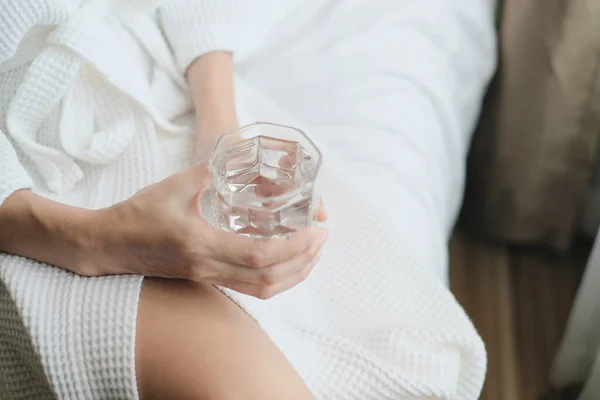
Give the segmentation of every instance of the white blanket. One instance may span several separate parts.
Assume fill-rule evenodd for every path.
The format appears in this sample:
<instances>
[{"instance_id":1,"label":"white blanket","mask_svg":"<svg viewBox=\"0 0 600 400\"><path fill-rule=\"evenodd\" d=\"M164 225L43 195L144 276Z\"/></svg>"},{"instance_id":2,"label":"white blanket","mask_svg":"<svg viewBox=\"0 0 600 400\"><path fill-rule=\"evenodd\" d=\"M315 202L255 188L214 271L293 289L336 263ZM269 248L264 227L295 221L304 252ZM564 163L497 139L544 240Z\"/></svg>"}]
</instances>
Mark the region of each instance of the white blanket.
<instances>
[{"instance_id":1,"label":"white blanket","mask_svg":"<svg viewBox=\"0 0 600 400\"><path fill-rule=\"evenodd\" d=\"M324 152L323 194L330 217L330 237L319 265L305 283L266 302L227 291L263 327L304 378L318 399L389 399L410 398L477 399L482 385L486 361L483 343L445 285L447 263L446 242L461 200L466 150L485 86L494 67L493 4L485 0L444 1L440 0L410 1L313 0L300 6L277 26L262 51L238 63L238 107L242 121L267 120L297 125L310 134ZM0 379L0 394L9 399L20 398L13 393L40 393L47 389L40 371L48 378L50 389L63 398L136 398L133 352L137 303L141 277L86 279L21 258L0 254L0 309L0 337L19 343L13 352L0 352L0 366L19 365L6 380ZM91 64L84 47L81 61L53 52L49 60L90 67L73 84L77 88L108 88L95 98L99 109L115 111L103 114L101 120L115 132L130 132L122 123L134 124L136 133L114 162L99 166L85 164L72 179L84 179L62 195L48 190L48 178L21 151L18 122L0 127L8 136L0 136L0 146L13 145L23 166L33 180L36 192L71 204L94 208L120 200L150 181L191 164L192 117L179 118L180 130L168 120L190 104L164 101L182 97L176 81L168 77L172 60L158 60L140 50L120 49L146 70L154 69L145 82L107 73L110 62ZM27 81L27 69L18 68L0 76L0 100L14 97L18 82ZM53 141L59 114L52 114L40 127L44 144L58 153L65 149ZM99 141L93 151L72 145L69 154L83 158L109 154ZM26 122L28 97L22 96L21 108L9 112L9 121ZM87 115L90 111L67 99L69 115ZM138 46L132 39L114 41L121 46ZM84 89L69 92L80 99L87 99ZM82 45L59 36L65 46ZM9 107L5 100L0 109L3 119ZM6 147L0 151L8 159L13 153ZM26 332L31 343L17 339ZM97 341L99 347L89 348L90 340ZM67 118L60 126L74 126ZM114 103L132 107L114 109ZM57 158L66 166L70 158Z\"/></svg>"},{"instance_id":2,"label":"white blanket","mask_svg":"<svg viewBox=\"0 0 600 400\"><path fill-rule=\"evenodd\" d=\"M401 13L382 13L390 2L375 2L372 9L359 16L349 0L334 7L317 8L311 18L321 18L322 26L298 27L303 41L296 41L293 33L289 43L283 31L265 56L269 64L242 65L238 85L240 110L248 110L246 121L265 120L301 126L324 151L323 196L330 214L330 237L320 263L306 283L267 302L231 293L256 318L301 373L318 398L353 399L396 399L402 396L431 396L460 399L478 398L485 370L485 351L475 331L443 284L447 278L446 242L462 197L465 155L485 82L494 63L489 36L474 47L468 46L473 31L490 34L483 24L474 24L477 8L454 7L455 14L445 14L431 2L403 4ZM286 33L294 30L287 24Z\"/></svg>"}]
</instances>

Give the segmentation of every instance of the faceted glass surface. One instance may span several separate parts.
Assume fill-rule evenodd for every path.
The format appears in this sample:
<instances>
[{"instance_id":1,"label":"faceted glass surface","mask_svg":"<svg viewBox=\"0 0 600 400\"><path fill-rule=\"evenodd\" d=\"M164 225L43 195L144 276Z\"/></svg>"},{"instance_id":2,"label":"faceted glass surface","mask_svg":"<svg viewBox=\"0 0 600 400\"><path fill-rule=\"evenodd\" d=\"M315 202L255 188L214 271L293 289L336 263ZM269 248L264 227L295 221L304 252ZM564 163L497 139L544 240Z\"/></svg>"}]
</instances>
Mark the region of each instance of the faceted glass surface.
<instances>
[{"instance_id":1,"label":"faceted glass surface","mask_svg":"<svg viewBox=\"0 0 600 400\"><path fill-rule=\"evenodd\" d=\"M286 235L311 224L316 195L316 181L321 162L321 154L309 138L300 130L290 127L267 123L256 123L227 134L220 139L211 156L210 166L214 188L212 206L215 224L224 229L252 237L261 238Z\"/></svg>"}]
</instances>

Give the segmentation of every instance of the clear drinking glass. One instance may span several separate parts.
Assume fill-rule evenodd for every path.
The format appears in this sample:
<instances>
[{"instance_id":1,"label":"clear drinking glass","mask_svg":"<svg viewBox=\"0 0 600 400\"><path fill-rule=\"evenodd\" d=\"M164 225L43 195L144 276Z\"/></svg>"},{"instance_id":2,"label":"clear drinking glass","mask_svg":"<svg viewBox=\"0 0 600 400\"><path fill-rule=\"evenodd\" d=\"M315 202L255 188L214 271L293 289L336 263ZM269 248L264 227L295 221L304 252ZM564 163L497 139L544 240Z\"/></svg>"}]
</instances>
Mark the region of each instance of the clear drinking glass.
<instances>
[{"instance_id":1,"label":"clear drinking glass","mask_svg":"<svg viewBox=\"0 0 600 400\"><path fill-rule=\"evenodd\" d=\"M223 135L216 144L209 161L209 165L213 186L211 204L216 225L223 229L254 238L265 238L286 235L312 224L314 211L318 206L319 199L316 188L318 175L322 162L322 156L319 150L303 131L292 127L271 123L257 122Z\"/></svg>"}]
</instances>

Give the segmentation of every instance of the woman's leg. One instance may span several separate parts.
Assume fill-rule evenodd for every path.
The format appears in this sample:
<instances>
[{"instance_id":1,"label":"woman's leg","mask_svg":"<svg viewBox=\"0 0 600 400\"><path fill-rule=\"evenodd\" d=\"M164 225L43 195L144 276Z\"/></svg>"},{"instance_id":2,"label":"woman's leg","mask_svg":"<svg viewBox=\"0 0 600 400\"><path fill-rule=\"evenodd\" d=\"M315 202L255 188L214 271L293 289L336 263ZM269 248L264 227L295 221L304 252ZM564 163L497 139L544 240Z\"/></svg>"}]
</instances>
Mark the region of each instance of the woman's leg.
<instances>
[{"instance_id":1,"label":"woman's leg","mask_svg":"<svg viewBox=\"0 0 600 400\"><path fill-rule=\"evenodd\" d=\"M136 345L136 364L138 384L141 399L200 399L204 400L251 399L267 400L272 399L314 399L300 377L276 346L249 316L215 287L185 281L152 279L145 279L140 298L138 317Z\"/></svg>"}]
</instances>

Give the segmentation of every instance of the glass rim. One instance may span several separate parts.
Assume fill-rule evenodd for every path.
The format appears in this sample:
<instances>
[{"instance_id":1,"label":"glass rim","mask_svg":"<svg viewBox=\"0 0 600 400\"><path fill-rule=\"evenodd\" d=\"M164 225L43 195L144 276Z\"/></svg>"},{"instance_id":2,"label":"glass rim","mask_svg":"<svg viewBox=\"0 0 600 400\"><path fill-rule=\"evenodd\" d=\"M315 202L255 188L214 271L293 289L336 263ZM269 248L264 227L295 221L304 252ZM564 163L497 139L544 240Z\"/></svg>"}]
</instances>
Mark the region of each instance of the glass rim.
<instances>
[{"instance_id":1,"label":"glass rim","mask_svg":"<svg viewBox=\"0 0 600 400\"><path fill-rule=\"evenodd\" d=\"M220 136L215 145L208 160L208 168L214 188L222 195L226 192L231 192L223 189L220 181L216 181L217 174L215 166L216 150L221 147L226 137L230 135L248 130L258 126L267 126L283 128L294 130L304 137L313 148L318 155L318 160L315 171L314 179L303 186L277 196L269 197L268 198L270 202L276 202L285 201L305 191L313 191L314 183L320 171L322 163L322 153L309 136L302 130L292 126L277 123L257 121L227 132ZM255 198L265 198L265 196L260 196L256 195Z\"/></svg>"}]
</instances>

